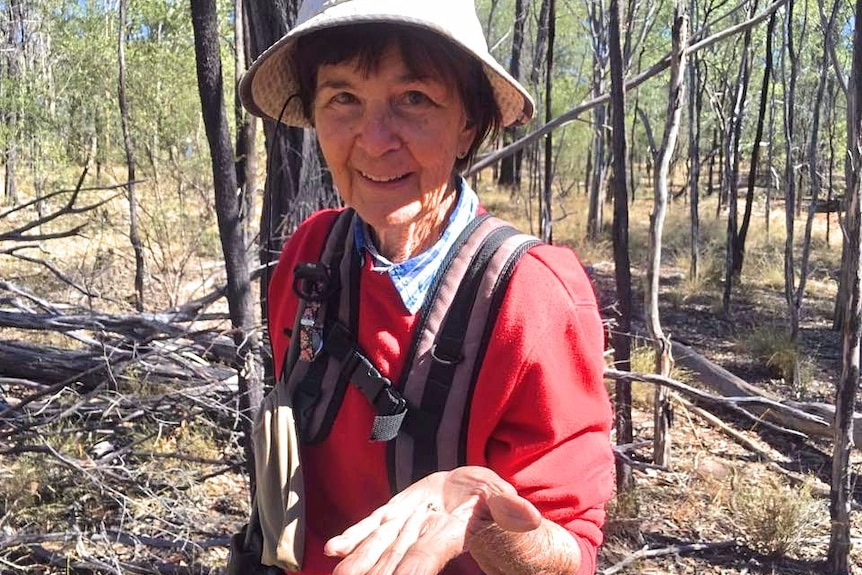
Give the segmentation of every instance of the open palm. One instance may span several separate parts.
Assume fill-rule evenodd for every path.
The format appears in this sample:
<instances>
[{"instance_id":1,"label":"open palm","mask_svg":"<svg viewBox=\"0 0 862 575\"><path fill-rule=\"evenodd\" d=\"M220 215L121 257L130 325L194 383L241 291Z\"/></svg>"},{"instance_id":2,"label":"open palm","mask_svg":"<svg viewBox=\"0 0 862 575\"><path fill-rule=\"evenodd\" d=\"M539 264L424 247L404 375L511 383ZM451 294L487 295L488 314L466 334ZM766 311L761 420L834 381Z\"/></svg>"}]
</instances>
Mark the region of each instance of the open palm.
<instances>
[{"instance_id":1,"label":"open palm","mask_svg":"<svg viewBox=\"0 0 862 575\"><path fill-rule=\"evenodd\" d=\"M432 474L412 485L361 521L327 542L324 550L329 556L343 557L333 575L433 575L441 571L450 560L467 551L477 535L494 525L506 531L523 532L535 529L541 524L541 515L531 503L518 495L514 487L487 468L472 466Z\"/></svg>"}]
</instances>

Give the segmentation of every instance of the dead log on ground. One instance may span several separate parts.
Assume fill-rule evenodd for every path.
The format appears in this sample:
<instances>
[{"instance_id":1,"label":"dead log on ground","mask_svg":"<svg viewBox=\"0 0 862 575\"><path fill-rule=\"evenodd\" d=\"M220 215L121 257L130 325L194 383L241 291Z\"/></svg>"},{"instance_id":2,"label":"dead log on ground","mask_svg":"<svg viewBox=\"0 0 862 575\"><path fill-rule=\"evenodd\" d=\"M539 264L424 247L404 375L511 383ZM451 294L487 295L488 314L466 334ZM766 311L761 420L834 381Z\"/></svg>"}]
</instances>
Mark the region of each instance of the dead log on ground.
<instances>
[{"instance_id":1,"label":"dead log on ground","mask_svg":"<svg viewBox=\"0 0 862 575\"><path fill-rule=\"evenodd\" d=\"M102 350L76 350L12 341L0 341L0 372L6 377L40 382L48 386L65 383L72 385L78 383L86 392L108 379L122 377L126 371L134 367L138 370L136 377L184 381L201 380L205 381L226 380L236 373L227 367L190 360L191 353L187 356L175 351L159 349L145 351L114 349L107 354Z\"/></svg>"},{"instance_id":2,"label":"dead log on ground","mask_svg":"<svg viewBox=\"0 0 862 575\"><path fill-rule=\"evenodd\" d=\"M782 401L778 398L771 398L765 392L712 362L689 347L677 342L672 342L672 352L677 366L683 367L695 373L699 381L725 397L768 399L774 400L771 404L752 403L745 408L762 419L789 429L795 430L813 438L833 440L833 431L834 407L826 404ZM854 415L854 445L862 447L862 413ZM812 417L800 417L800 411Z\"/></svg>"}]
</instances>

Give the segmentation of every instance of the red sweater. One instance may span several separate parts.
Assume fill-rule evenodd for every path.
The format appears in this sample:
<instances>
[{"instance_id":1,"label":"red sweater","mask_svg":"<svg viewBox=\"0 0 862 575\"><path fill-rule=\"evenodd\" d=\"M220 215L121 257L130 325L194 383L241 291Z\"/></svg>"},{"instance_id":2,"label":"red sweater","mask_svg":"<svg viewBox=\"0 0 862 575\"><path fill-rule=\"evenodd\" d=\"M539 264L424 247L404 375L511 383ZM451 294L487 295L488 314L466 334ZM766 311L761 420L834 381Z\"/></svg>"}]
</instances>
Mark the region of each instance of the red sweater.
<instances>
[{"instance_id":1,"label":"red sweater","mask_svg":"<svg viewBox=\"0 0 862 575\"><path fill-rule=\"evenodd\" d=\"M613 495L613 459L609 435L613 416L603 380L603 331L592 287L574 252L566 248L542 245L532 248L517 264L498 317L471 403L467 445L467 464L490 467L535 505L545 517L567 528L578 540L582 553L581 575L595 573L596 548L601 544L605 502ZM391 498L386 465L386 443L367 440L374 413L368 401L350 385L328 438L316 445L301 447L307 498L306 546L303 575L328 575L338 561L323 555L323 544ZM361 271L358 344L388 379L397 383L410 345L415 319L405 308L388 275L372 271L368 257ZM286 245L272 279L269 292L269 322L276 372L280 374L298 302L292 290L292 270L299 261L317 261L336 210L315 213L297 229ZM447 566L446 575L474 575L481 572L467 553Z\"/></svg>"}]
</instances>

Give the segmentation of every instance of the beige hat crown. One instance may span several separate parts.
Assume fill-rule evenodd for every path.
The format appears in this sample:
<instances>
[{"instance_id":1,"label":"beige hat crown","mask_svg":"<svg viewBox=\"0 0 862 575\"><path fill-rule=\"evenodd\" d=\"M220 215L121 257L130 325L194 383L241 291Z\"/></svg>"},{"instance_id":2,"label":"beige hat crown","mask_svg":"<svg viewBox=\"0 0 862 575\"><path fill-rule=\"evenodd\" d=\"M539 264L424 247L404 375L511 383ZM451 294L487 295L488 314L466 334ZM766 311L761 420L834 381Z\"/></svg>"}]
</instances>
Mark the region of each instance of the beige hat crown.
<instances>
[{"instance_id":1,"label":"beige hat crown","mask_svg":"<svg viewBox=\"0 0 862 575\"><path fill-rule=\"evenodd\" d=\"M534 102L529 93L491 56L472 0L305 0L300 7L296 25L257 59L242 79L240 85L240 95L244 106L253 114L281 121L290 126L311 127L298 98L299 86L292 59L296 39L322 29L365 23L389 23L420 27L438 34L461 48L479 60L492 88L502 119L503 126L524 124L534 116Z\"/></svg>"}]
</instances>

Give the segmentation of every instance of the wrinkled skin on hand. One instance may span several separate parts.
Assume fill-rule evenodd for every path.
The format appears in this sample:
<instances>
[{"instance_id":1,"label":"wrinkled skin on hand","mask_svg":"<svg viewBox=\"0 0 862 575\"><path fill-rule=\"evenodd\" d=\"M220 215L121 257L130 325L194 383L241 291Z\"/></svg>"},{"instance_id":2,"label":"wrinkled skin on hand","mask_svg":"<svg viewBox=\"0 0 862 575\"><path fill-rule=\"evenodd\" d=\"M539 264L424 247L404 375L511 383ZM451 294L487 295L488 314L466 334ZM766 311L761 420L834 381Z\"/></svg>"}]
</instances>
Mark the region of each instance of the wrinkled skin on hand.
<instances>
[{"instance_id":1,"label":"wrinkled skin on hand","mask_svg":"<svg viewBox=\"0 0 862 575\"><path fill-rule=\"evenodd\" d=\"M472 542L490 527L516 532L527 532L538 528L542 521L541 515L531 503L518 495L514 487L488 468L470 466L433 474L415 483L340 535L329 540L325 546L326 555L343 558L334 571L334 575L436 575L452 559L470 549Z\"/></svg>"}]
</instances>

